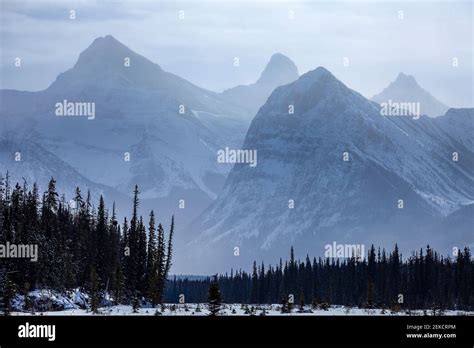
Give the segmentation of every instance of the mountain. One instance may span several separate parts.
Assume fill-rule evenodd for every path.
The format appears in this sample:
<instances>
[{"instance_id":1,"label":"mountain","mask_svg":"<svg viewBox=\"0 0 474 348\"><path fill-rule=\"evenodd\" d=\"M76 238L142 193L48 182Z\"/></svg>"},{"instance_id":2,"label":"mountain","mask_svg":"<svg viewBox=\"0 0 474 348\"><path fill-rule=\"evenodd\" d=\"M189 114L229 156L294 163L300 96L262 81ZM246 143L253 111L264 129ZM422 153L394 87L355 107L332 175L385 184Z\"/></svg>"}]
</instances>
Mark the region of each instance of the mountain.
<instances>
[{"instance_id":1,"label":"mountain","mask_svg":"<svg viewBox=\"0 0 474 348\"><path fill-rule=\"evenodd\" d=\"M380 93L374 96L372 100L379 103L387 103L390 101L400 103L409 103L416 102L420 103L420 108L421 114L427 115L433 117L444 115L448 109L448 107L442 103L421 87L419 85L413 76L400 73L394 81Z\"/></svg>"},{"instance_id":2,"label":"mountain","mask_svg":"<svg viewBox=\"0 0 474 348\"><path fill-rule=\"evenodd\" d=\"M464 151L472 151L474 148L474 108L451 108L443 116L436 118L436 122L438 125L449 138L452 147L458 149L458 153L460 148L464 147Z\"/></svg>"},{"instance_id":3,"label":"mountain","mask_svg":"<svg viewBox=\"0 0 474 348\"><path fill-rule=\"evenodd\" d=\"M8 171L10 185L13 186L18 182L22 187L25 183L30 190L33 186L33 182L37 184L40 195L47 190L49 180L54 177L56 181L57 192L73 196L76 187L83 187L82 194L85 200L87 194L87 190L90 190L91 198L95 206L101 194L105 200L111 203L114 201L121 202L125 202L125 196L112 188L92 182L59 158L36 143L19 141L0 137L0 176L5 178ZM125 208L132 204L128 203L119 207Z\"/></svg>"},{"instance_id":4,"label":"mountain","mask_svg":"<svg viewBox=\"0 0 474 348\"><path fill-rule=\"evenodd\" d=\"M298 78L298 71L296 66L292 60L280 53L275 53L271 58L258 80L254 84L246 85L241 85L225 90L222 94L223 98L237 105L244 106L248 112L248 117L252 119L258 110L265 102L270 94L276 87L290 83Z\"/></svg>"},{"instance_id":5,"label":"mountain","mask_svg":"<svg viewBox=\"0 0 474 348\"><path fill-rule=\"evenodd\" d=\"M254 259L275 262L293 245L300 255L324 255L324 245L333 243L364 244L367 250L371 244L392 247L396 242L405 253L425 245L429 241L442 241L441 234L447 234L458 228L455 224L448 230L432 229L458 210L474 202L474 148L472 144L472 133L462 144L457 135L465 131L455 127L443 129L443 123L454 117L463 122L473 115L466 112L452 110L440 119L382 116L380 106L347 87L324 68L320 67L303 75L295 82L276 88L253 120L244 142L243 149L258 151L258 165L253 167L243 163L234 166L219 197L188 227L194 234L186 253L189 257L177 266L180 272L186 272L185 266L190 263L196 272L213 272L248 266ZM463 230L457 241L474 242L472 231ZM458 149L461 158L458 162L452 161L452 153ZM440 250L451 250L452 245L438 244ZM288 114L288 105L294 105L294 114ZM239 247L239 256L234 256L234 247Z\"/></svg>"},{"instance_id":6,"label":"mountain","mask_svg":"<svg viewBox=\"0 0 474 348\"><path fill-rule=\"evenodd\" d=\"M232 108L215 93L198 87L176 75L163 71L159 65L134 52L113 37L109 35L97 39L84 51L80 55L78 60L73 68L59 75L54 83L47 90L51 92L62 94L66 91L71 91L77 93L83 92L90 87L94 93L100 92L97 88L114 91L121 89L137 91L139 90L152 91L165 99L182 104L194 110L200 110L230 116L240 116L241 110L237 107ZM129 66L125 66L125 59L129 60Z\"/></svg>"},{"instance_id":7,"label":"mountain","mask_svg":"<svg viewBox=\"0 0 474 348\"><path fill-rule=\"evenodd\" d=\"M255 84L268 85L273 84L275 87L286 84L295 80L299 77L297 67L291 59L284 55L280 53L273 54L261 75Z\"/></svg>"},{"instance_id":8,"label":"mountain","mask_svg":"<svg viewBox=\"0 0 474 348\"><path fill-rule=\"evenodd\" d=\"M158 65L139 55L111 36L97 38L87 49L82 52L73 68L63 73L45 90L37 92L24 92L9 90L0 91L0 117L2 124L0 134L16 141L37 144L58 158L92 183L106 186L127 196L131 195L135 184L139 185L143 208L153 208L167 218L172 213L177 214L177 221L187 221L197 214L214 199L222 187L230 166L217 163L216 152L226 146L237 148L241 146L249 121L244 118L246 111L228 102L216 93L200 88L181 78L165 71ZM57 103L84 103L94 109L94 117L57 117ZM185 209L178 209L178 202L185 199ZM36 176L38 180L43 177L39 171ZM55 176L62 177L62 172L55 172ZM43 161L42 157L38 156L35 161Z\"/></svg>"}]
</instances>

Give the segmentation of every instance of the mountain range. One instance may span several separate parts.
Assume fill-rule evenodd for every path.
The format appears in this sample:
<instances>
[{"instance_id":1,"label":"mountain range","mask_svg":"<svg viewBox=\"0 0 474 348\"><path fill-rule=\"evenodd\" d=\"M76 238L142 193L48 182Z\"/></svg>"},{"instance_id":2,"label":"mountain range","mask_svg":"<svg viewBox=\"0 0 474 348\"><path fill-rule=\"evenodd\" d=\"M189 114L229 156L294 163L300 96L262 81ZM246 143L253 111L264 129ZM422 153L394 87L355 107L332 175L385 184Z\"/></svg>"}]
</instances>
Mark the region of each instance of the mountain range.
<instances>
[{"instance_id":1,"label":"mountain range","mask_svg":"<svg viewBox=\"0 0 474 348\"><path fill-rule=\"evenodd\" d=\"M47 89L37 92L0 90L0 172L10 171L11 182L38 183L43 191L51 175L57 179L58 191L71 197L76 186L90 190L94 202L102 193L108 203L115 201L119 214L130 213L133 187L139 185L142 213L154 209L159 219L166 222L173 213L177 220L175 273L205 274L249 266L254 259L275 262L293 245L299 254L322 255L326 244L341 243L392 246L396 242L405 253L429 243L443 251L473 243L474 210L474 109L449 109L420 87L413 77L402 74L380 94L370 100L350 89L322 66L299 76L295 63L280 53L273 55L255 84L239 86L217 93L199 87L174 74L164 71L159 65L136 53L110 35L96 39L81 55L73 67L60 75ZM388 102L420 102L422 117L382 116L380 103ZM245 163L220 163L216 156L222 149L252 151L259 155L256 167ZM57 105L64 103L94 104L95 117L58 115Z\"/></svg>"},{"instance_id":2,"label":"mountain range","mask_svg":"<svg viewBox=\"0 0 474 348\"><path fill-rule=\"evenodd\" d=\"M235 164L220 195L189 228L193 233L185 253L192 261L193 269L220 271L225 269L245 267L254 259L275 262L293 246L303 258L306 253L323 255L325 245L333 243L376 245L392 247L396 242L405 253L429 243L449 253L453 246L473 244L474 208L474 150L473 141L474 109L451 109L443 116L436 118L422 117L382 116L380 106L347 87L324 68L320 67L301 76L298 81L276 88L252 121L242 148L258 152L258 165ZM288 113L289 105L293 106L294 114ZM454 161L454 153L458 153L458 161ZM233 253L238 248L238 257Z\"/></svg>"},{"instance_id":3,"label":"mountain range","mask_svg":"<svg viewBox=\"0 0 474 348\"><path fill-rule=\"evenodd\" d=\"M30 185L35 181L46 186L47 177L54 176L66 193L72 194L77 183L91 191L94 198L104 193L107 202L118 198L117 206L120 212L128 212L134 184L139 185L144 210L153 208L166 218L174 213L181 222L189 221L202 211L220 192L231 165L217 164L215 152L225 147L240 148L252 117L247 108L230 102L220 94L200 88L174 74L166 72L158 65L131 50L111 35L97 39L81 53L74 67L59 75L47 89L39 92L26 92L11 90L0 90L2 127L0 131L0 138L15 144L15 151L26 152L38 146L36 151L45 155L22 157L35 162L9 164L13 157L6 146L2 150L5 160L0 163L1 172L10 169L13 182L25 178ZM64 102L94 103L96 115L92 121L86 117L56 117L55 104ZM286 77L286 71L280 74L273 64L281 58L273 58L261 78L266 89ZM184 209L177 209L180 200L184 200ZM25 175L25 167L31 168Z\"/></svg>"}]
</instances>

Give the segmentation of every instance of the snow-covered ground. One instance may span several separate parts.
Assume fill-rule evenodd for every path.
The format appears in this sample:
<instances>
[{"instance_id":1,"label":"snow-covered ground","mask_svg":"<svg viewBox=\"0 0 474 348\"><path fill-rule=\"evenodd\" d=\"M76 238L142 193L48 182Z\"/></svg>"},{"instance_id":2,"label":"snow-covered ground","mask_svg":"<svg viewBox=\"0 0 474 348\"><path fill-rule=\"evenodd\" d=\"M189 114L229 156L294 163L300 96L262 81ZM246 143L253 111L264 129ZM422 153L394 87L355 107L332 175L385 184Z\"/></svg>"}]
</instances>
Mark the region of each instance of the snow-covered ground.
<instances>
[{"instance_id":1,"label":"snow-covered ground","mask_svg":"<svg viewBox=\"0 0 474 348\"><path fill-rule=\"evenodd\" d=\"M289 313L281 313L281 305L257 305L223 304L219 315L249 316L252 315L261 316L265 309L265 315L274 316L350 316L365 315L390 316L411 315L415 316L428 315L433 315L433 311L429 310L425 311L419 310L409 312L403 311L394 312L390 310L374 309L365 309L340 306L331 306L328 310L318 309L312 309L311 306L306 306L302 312L297 306ZM100 308L98 314L93 314L90 310L76 308L59 311L36 312L35 315L56 316L67 316L71 315L76 316L99 315L132 315L139 316L154 315L177 316L203 316L210 315L206 304L165 304L163 310L161 307L155 308L141 308L134 314L132 306L126 305L120 305ZM444 311L442 315L452 316L453 315L474 316L474 312L470 312L453 310ZM12 315L32 315L28 312L13 312ZM438 311L435 315L439 315Z\"/></svg>"},{"instance_id":2,"label":"snow-covered ground","mask_svg":"<svg viewBox=\"0 0 474 348\"><path fill-rule=\"evenodd\" d=\"M153 308L149 305L134 311L131 305L113 305L113 300L108 293L102 301L97 313L92 313L89 308L89 296L78 289L64 293L59 293L53 290L41 289L28 292L28 306L25 306L25 295L16 295L12 302L13 309L11 315L19 316L24 315L65 316L110 315L140 315L191 316L209 316L208 303L201 303L177 304L169 303ZM219 315L234 316L260 316L264 315L275 316L343 316L364 315L391 316L410 315L414 316L431 315L453 315L474 316L474 311L469 312L458 310L449 310L433 313L433 310L395 311L380 308L368 309L335 305L325 308L320 305L315 308L308 304L301 310L299 305L294 304L290 313L281 313L281 304L262 305L250 304L222 304ZM34 311L24 309L34 307Z\"/></svg>"}]
</instances>

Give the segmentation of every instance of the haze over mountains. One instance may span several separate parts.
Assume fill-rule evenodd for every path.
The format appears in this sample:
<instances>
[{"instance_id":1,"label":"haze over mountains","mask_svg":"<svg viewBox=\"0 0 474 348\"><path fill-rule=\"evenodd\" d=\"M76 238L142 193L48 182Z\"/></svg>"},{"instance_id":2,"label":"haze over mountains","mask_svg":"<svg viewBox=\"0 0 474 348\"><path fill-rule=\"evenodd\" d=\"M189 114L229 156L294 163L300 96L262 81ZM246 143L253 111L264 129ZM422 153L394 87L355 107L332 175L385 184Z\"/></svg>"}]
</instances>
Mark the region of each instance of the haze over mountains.
<instances>
[{"instance_id":1,"label":"haze over mountains","mask_svg":"<svg viewBox=\"0 0 474 348\"><path fill-rule=\"evenodd\" d=\"M297 67L291 59L280 53L275 53L271 58L260 77L255 83L248 85L240 85L226 90L221 94L225 99L230 101L236 105L243 106L247 110L252 119L257 111L265 102L273 90L277 87L294 81L299 77Z\"/></svg>"},{"instance_id":2,"label":"haze over mountains","mask_svg":"<svg viewBox=\"0 0 474 348\"><path fill-rule=\"evenodd\" d=\"M301 76L297 81L275 89L253 120L243 145L243 149L254 149L258 152L259 164L255 169L245 164L236 164L229 175L222 193L190 227L194 232L185 254L192 258L193 269L220 271L226 269L244 267L254 259L275 262L293 245L301 254L323 254L325 244L340 243L390 246L397 242L404 252L429 243L444 251L450 251L452 247L474 242L472 230L474 219L471 214L474 200L474 182L473 109L452 109L444 116L434 119L424 116L417 120L407 117L381 117L380 106L348 88L328 71L320 67ZM456 231L455 235L437 226L451 220L450 231ZM465 218L452 219L448 216L455 211ZM462 159L453 162L453 152L457 152ZM288 112L288 105L294 105L294 115ZM234 255L234 247L239 247L239 257ZM344 152L349 157L344 162ZM402 199L403 208L398 207ZM217 258L219 265L212 261Z\"/></svg>"},{"instance_id":3,"label":"haze over mountains","mask_svg":"<svg viewBox=\"0 0 474 348\"><path fill-rule=\"evenodd\" d=\"M421 114L427 115L433 117L444 115L449 108L430 94L419 85L413 76L400 73L394 81L380 93L372 97L372 100L381 103L386 103L390 100L399 103L411 103L413 102L420 103Z\"/></svg>"},{"instance_id":4,"label":"haze over mountains","mask_svg":"<svg viewBox=\"0 0 474 348\"><path fill-rule=\"evenodd\" d=\"M30 185L35 181L45 186L45 177L56 176L59 187L72 194L75 185L91 189L93 198L105 193L106 200L120 199L117 203L119 211L128 211L130 204L128 199L135 184L139 184L143 207L158 210L164 217L175 213L182 223L188 221L210 204L220 191L232 164L221 165L216 162L216 152L225 147L236 149L240 148L255 108L255 99L243 100L235 103L220 94L200 88L180 77L165 71L157 64L136 53L109 35L97 39L81 53L74 67L63 73L45 90L39 92L1 91L3 125L0 134L5 141L15 142L17 151L22 152L30 144L36 144L48 156L33 156L36 164L25 163L20 167L30 166L30 171L10 170L13 181L22 181L23 176ZM296 67L289 59L277 53L272 58L256 84L251 87L253 96L264 101L278 84L297 77ZM93 121L84 117L56 117L55 104L64 100L72 102L94 102L97 115ZM0 170L19 167L5 146L2 150L4 160L0 165ZM185 208L175 211L180 200L185 200ZM78 175L62 177L65 172L74 172ZM42 163L45 158L49 158L48 164ZM127 155L131 161L124 160Z\"/></svg>"},{"instance_id":5,"label":"haze over mountains","mask_svg":"<svg viewBox=\"0 0 474 348\"><path fill-rule=\"evenodd\" d=\"M95 195L106 192L97 186L104 185L129 197L136 183L140 186L143 207L152 207L167 217L174 212L184 220L209 204L219 191L230 167L217 164L215 159L217 150L226 146L239 148L249 125L244 116L245 110L225 101L216 93L202 89L175 75L163 71L158 65L135 53L109 35L95 40L80 56L73 68L59 75L50 87L40 92L1 91L3 126L0 135L6 139L17 139L17 151L23 152L29 143L38 143L49 156L33 156L36 162L42 162L46 158L59 158L36 166L46 168L42 171L31 170L25 177L29 183L53 174L59 179L67 166L70 172L75 172L97 185L88 185ZM89 120L85 117L56 117L55 104L64 100L75 102L95 102L96 116L94 120ZM67 175L68 180L59 184L72 194L75 185L83 182ZM186 213L175 210L180 199L186 200ZM11 171L12 180L20 180L26 174ZM129 200L117 202L120 210L127 209L130 204ZM0 168L3 172L10 167L8 163L2 162ZM13 154L4 155L13 159ZM128 154L130 161L125 160Z\"/></svg>"},{"instance_id":6,"label":"haze over mountains","mask_svg":"<svg viewBox=\"0 0 474 348\"><path fill-rule=\"evenodd\" d=\"M59 192L73 194L76 186L90 190L95 202L102 193L108 202L115 200L120 214L130 212L132 187L139 184L142 211L153 209L164 223L175 213L177 225L177 255L174 272L201 274L249 266L254 259L272 262L285 255L292 244L299 253L321 254L326 243L362 243L392 246L397 241L404 251L431 243L442 251L473 242L474 162L474 109L448 109L421 88L412 77L403 74L372 101L347 87L322 66L299 77L295 63L281 54L274 54L255 84L234 87L219 94L199 87L163 69L110 36L95 40L80 56L73 68L59 75L48 89L38 92L0 90L0 172L10 171L12 182L37 182L43 190L51 175L57 179ZM383 117L378 103L387 101L420 102L422 113L436 118ZM217 151L225 148L257 150L259 165L217 163ZM54 106L64 101L95 103L95 117L57 117ZM180 199L185 201L185 209L178 208ZM16 152L21 153L21 161L15 161ZM458 153L459 161L453 161L453 152ZM235 247L240 247L239 256L234 256ZM405 206L398 208L400 198Z\"/></svg>"}]
</instances>

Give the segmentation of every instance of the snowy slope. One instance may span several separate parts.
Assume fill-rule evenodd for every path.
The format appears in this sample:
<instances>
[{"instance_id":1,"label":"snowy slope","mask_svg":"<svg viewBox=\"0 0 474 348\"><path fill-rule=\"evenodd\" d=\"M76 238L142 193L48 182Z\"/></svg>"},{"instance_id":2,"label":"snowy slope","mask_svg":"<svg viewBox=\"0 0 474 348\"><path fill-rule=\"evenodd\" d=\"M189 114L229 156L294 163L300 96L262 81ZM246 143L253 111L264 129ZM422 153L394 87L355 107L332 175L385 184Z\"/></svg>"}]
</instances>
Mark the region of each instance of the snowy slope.
<instances>
[{"instance_id":1,"label":"snowy slope","mask_svg":"<svg viewBox=\"0 0 474 348\"><path fill-rule=\"evenodd\" d=\"M390 100L394 102L416 102L420 103L421 114L427 115L433 117L444 115L448 109L448 107L434 97L428 92L421 87L419 85L413 76L400 73L394 81L380 93L374 96L372 100L379 103L386 103Z\"/></svg>"},{"instance_id":2,"label":"snowy slope","mask_svg":"<svg viewBox=\"0 0 474 348\"><path fill-rule=\"evenodd\" d=\"M439 121L424 116L417 120L410 117L382 117L378 105L348 88L323 67L302 75L297 81L275 90L253 120L244 143L244 149L257 149L259 161L256 168L240 163L233 168L219 197L191 226L195 239L188 244L190 259L196 258L192 268L200 267L208 272L244 266L254 259L274 262L293 245L301 253L322 254L326 243L370 244L392 246L397 241L405 252L434 240L443 240L431 234L449 232L429 229L450 214L474 200L474 150L472 146L472 133L462 137L467 147L455 145L456 132L466 132L457 128L443 129ZM465 230L457 241L473 242L472 234ZM462 161L454 162L451 157L456 149L463 153ZM440 250L451 249L452 245L438 244ZM404 199L404 209L398 209L398 199ZM294 105L294 115L288 114L288 105ZM234 247L240 247L240 256L234 256ZM349 161L343 161L343 152L348 152ZM294 209L289 208L289 200L294 200Z\"/></svg>"},{"instance_id":3,"label":"snowy slope","mask_svg":"<svg viewBox=\"0 0 474 348\"><path fill-rule=\"evenodd\" d=\"M109 35L95 40L80 56L73 68L59 75L48 89L38 92L0 91L2 124L0 135L40 144L93 183L109 186L129 197L135 184L139 185L144 208L153 207L165 215L178 212L181 221L191 218L209 204L221 189L230 166L218 165L216 159L217 150L229 146L238 148L243 141L249 122L243 117L245 110L226 101L216 93L202 89L175 75L165 72L156 64L137 54ZM90 120L85 117L56 117L55 104L63 101L95 103L95 119ZM178 199L184 199L188 204L185 210L177 212ZM126 58L131 62L129 66L124 65ZM63 175L59 171L55 176Z\"/></svg>"},{"instance_id":4,"label":"snowy slope","mask_svg":"<svg viewBox=\"0 0 474 348\"><path fill-rule=\"evenodd\" d=\"M248 110L248 117L252 119L260 107L264 104L271 93L276 87L290 83L298 78L298 71L296 66L291 59L280 53L275 53L270 59L260 77L255 83L248 85L240 85L226 90L222 93L222 97L236 105L244 107Z\"/></svg>"},{"instance_id":5,"label":"snowy slope","mask_svg":"<svg viewBox=\"0 0 474 348\"><path fill-rule=\"evenodd\" d=\"M67 202L73 196L76 187L81 187L84 199L89 188L94 205L98 202L100 195L103 195L107 203L111 204L115 200L119 209L128 209L128 200L123 194L108 186L92 182L58 157L52 153L43 148L40 144L26 141L17 141L0 137L0 175L5 178L8 170L10 185L13 186L18 182L22 187L25 182L29 189L32 189L33 183L37 183L40 196L47 188L49 180L53 177L56 179L56 186L59 193L66 195Z\"/></svg>"}]
</instances>

